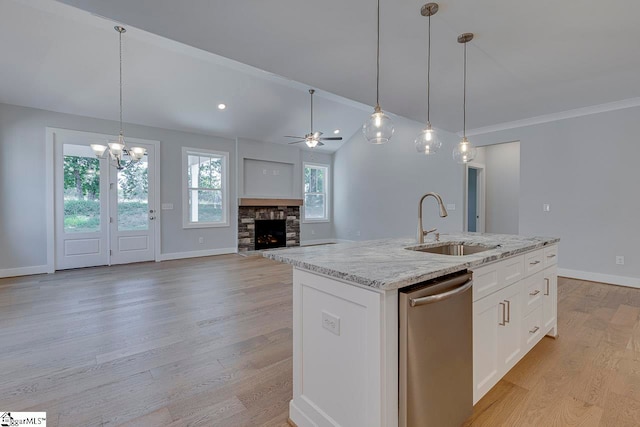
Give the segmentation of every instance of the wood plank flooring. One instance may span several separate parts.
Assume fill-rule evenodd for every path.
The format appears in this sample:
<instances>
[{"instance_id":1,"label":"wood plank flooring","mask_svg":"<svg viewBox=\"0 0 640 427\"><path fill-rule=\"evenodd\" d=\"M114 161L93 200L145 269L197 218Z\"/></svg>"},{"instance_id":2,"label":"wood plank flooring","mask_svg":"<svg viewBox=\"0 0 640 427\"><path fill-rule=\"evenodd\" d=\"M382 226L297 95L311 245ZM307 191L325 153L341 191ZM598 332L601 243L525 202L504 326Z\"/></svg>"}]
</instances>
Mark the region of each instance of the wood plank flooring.
<instances>
[{"instance_id":1,"label":"wood plank flooring","mask_svg":"<svg viewBox=\"0 0 640 427\"><path fill-rule=\"evenodd\" d=\"M49 427L85 426L285 426L292 392L291 267L254 256L227 255L196 259L95 268L0 280L0 410L24 410L47 411ZM640 426L640 290L567 279L559 280L559 340L545 338L476 405L467 426Z\"/></svg>"}]
</instances>

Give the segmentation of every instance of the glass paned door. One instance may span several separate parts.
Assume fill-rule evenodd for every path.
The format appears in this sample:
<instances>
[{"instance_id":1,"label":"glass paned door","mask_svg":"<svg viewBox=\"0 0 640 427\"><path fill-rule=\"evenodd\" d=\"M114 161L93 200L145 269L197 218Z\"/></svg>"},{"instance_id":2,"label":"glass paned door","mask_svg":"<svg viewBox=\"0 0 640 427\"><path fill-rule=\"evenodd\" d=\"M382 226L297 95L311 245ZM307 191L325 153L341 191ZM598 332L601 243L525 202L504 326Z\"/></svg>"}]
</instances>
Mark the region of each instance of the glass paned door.
<instances>
[{"instance_id":1,"label":"glass paned door","mask_svg":"<svg viewBox=\"0 0 640 427\"><path fill-rule=\"evenodd\" d=\"M56 242L56 269L66 269L108 264L108 245L107 232L108 212L107 207L108 179L104 172L107 166L106 161L97 159L88 144L65 142L65 138L57 138L54 149L56 167Z\"/></svg>"},{"instance_id":2,"label":"glass paned door","mask_svg":"<svg viewBox=\"0 0 640 427\"><path fill-rule=\"evenodd\" d=\"M129 140L128 145L146 148L147 153L140 162L130 163L126 158L123 163L125 168L121 170L112 169L110 187L111 215L114 226L111 227L111 263L115 264L150 261L155 259L155 230L157 214L153 208L155 202L153 197L155 186L155 175L153 166L155 161L155 146Z\"/></svg>"}]
</instances>

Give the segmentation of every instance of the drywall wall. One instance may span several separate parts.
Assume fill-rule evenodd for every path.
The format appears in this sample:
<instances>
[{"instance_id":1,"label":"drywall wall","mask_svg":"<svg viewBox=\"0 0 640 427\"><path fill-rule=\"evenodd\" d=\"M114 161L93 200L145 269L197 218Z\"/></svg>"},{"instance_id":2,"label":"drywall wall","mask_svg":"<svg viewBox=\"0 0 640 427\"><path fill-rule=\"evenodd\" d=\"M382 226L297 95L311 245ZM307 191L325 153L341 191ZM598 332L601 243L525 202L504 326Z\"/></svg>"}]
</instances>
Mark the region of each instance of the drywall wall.
<instances>
[{"instance_id":1,"label":"drywall wall","mask_svg":"<svg viewBox=\"0 0 640 427\"><path fill-rule=\"evenodd\" d=\"M486 146L484 159L485 165L485 186L486 190L485 209L485 232L491 233L514 234L519 234L520 171L520 142L515 142Z\"/></svg>"},{"instance_id":2,"label":"drywall wall","mask_svg":"<svg viewBox=\"0 0 640 427\"><path fill-rule=\"evenodd\" d=\"M245 158L243 162L243 171L244 193L246 197L261 197L290 198L294 198L294 164L290 163L258 160Z\"/></svg>"},{"instance_id":3,"label":"drywall wall","mask_svg":"<svg viewBox=\"0 0 640 427\"><path fill-rule=\"evenodd\" d=\"M308 162L332 165L332 154L302 149L297 146L267 143L238 138L237 143L238 163L237 167L238 175L237 179L239 192L238 197L280 197L303 198L303 163ZM301 245L332 241L334 236L332 221L324 223L306 223L301 220L300 229ZM292 165L293 172L291 176L293 180L292 184L282 181L282 170L279 175L272 175L275 169L284 169L285 165ZM269 174L261 176L262 170L247 170L247 165L262 164ZM247 182L247 179L255 180L264 179L262 183ZM283 193L283 184L286 184L288 195ZM331 179L329 187L334 187ZM330 199L329 204L331 210L332 203Z\"/></svg>"},{"instance_id":4,"label":"drywall wall","mask_svg":"<svg viewBox=\"0 0 640 427\"><path fill-rule=\"evenodd\" d=\"M471 136L470 140L476 144L485 145L510 141L520 141L520 188L519 233L525 235L548 235L560 237L559 266L564 274L579 275L586 272L595 280L640 286L640 253L637 248L638 222L636 213L640 211L637 170L637 160L640 156L640 146L637 142L637 127L640 107L630 108L484 134ZM615 255L625 255L625 265L615 265ZM550 212L543 212L543 204L550 204Z\"/></svg>"},{"instance_id":5,"label":"drywall wall","mask_svg":"<svg viewBox=\"0 0 640 427\"><path fill-rule=\"evenodd\" d=\"M46 222L45 185L48 178L45 174L45 161L46 127L53 127L109 134L117 133L118 122L90 118L4 104L0 104L0 270L39 272L28 268L46 265ZM161 141L160 155L161 161L161 203L174 203L174 210L161 211L162 254L180 254L196 251L213 251L236 247L236 222L235 211L232 206L229 227L195 229L182 229L181 150L183 146L226 151L230 153L230 176L235 176L235 140L200 135L155 128L125 124L125 131L128 136ZM230 200L234 200L236 192L235 181L230 180ZM203 237L204 243L198 244L199 237Z\"/></svg>"},{"instance_id":6,"label":"drywall wall","mask_svg":"<svg viewBox=\"0 0 640 427\"><path fill-rule=\"evenodd\" d=\"M424 201L424 227L436 227L442 232L462 230L463 220L463 167L452 160L452 148L459 138L454 134L442 132L443 146L440 152L431 156L420 155L415 149L414 140L424 125L398 117L394 117L395 133L391 142L383 145L374 145L367 143L359 131L334 154L334 217L336 238L344 240L362 240L389 237L407 237L416 235L418 202L422 195L431 191L439 193L447 204L455 204L456 210L449 210L448 218L439 218L435 200L431 197Z\"/></svg>"}]
</instances>

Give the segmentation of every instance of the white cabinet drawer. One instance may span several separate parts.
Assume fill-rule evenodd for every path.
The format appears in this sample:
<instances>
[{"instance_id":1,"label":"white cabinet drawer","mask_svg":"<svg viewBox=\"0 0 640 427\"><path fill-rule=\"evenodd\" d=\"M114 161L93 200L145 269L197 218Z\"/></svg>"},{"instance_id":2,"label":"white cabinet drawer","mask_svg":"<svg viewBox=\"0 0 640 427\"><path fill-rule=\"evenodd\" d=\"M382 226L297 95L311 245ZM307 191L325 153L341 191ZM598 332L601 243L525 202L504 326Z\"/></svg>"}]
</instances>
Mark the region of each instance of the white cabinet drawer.
<instances>
[{"instance_id":1,"label":"white cabinet drawer","mask_svg":"<svg viewBox=\"0 0 640 427\"><path fill-rule=\"evenodd\" d=\"M518 281L523 277L524 261L524 257L522 255L505 259L489 265L480 267L473 270L473 301L480 299L508 286Z\"/></svg>"},{"instance_id":2,"label":"white cabinet drawer","mask_svg":"<svg viewBox=\"0 0 640 427\"><path fill-rule=\"evenodd\" d=\"M543 310L542 306L539 306L523 318L522 325L522 345L526 354L544 335L543 326Z\"/></svg>"},{"instance_id":3,"label":"white cabinet drawer","mask_svg":"<svg viewBox=\"0 0 640 427\"><path fill-rule=\"evenodd\" d=\"M499 281L505 285L509 285L521 279L524 275L524 256L520 256L512 257L500 262L499 261L498 276Z\"/></svg>"},{"instance_id":4,"label":"white cabinet drawer","mask_svg":"<svg viewBox=\"0 0 640 427\"><path fill-rule=\"evenodd\" d=\"M544 248L544 266L545 268L557 264L557 259L558 249L557 245L555 245L548 247Z\"/></svg>"},{"instance_id":5,"label":"white cabinet drawer","mask_svg":"<svg viewBox=\"0 0 640 427\"><path fill-rule=\"evenodd\" d=\"M525 261L524 259L525 277L540 271L544 268L544 249L540 249L524 254Z\"/></svg>"},{"instance_id":6,"label":"white cabinet drawer","mask_svg":"<svg viewBox=\"0 0 640 427\"><path fill-rule=\"evenodd\" d=\"M546 289L544 277L544 273L540 272L525 278L523 282L523 299L522 299L524 306L523 311L526 315L542 304L544 294Z\"/></svg>"}]
</instances>

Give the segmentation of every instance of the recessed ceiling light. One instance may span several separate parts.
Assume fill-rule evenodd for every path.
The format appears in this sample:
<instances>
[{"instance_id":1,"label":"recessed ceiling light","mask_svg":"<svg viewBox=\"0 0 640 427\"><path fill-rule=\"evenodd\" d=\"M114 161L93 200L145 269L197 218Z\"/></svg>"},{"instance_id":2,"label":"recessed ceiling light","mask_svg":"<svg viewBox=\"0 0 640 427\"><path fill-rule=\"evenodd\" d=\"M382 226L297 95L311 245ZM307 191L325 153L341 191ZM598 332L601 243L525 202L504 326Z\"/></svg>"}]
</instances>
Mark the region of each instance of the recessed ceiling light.
<instances>
[{"instance_id":1,"label":"recessed ceiling light","mask_svg":"<svg viewBox=\"0 0 640 427\"><path fill-rule=\"evenodd\" d=\"M221 110L225 110L227 108L226 104L222 103L218 104L218 109Z\"/></svg>"},{"instance_id":2,"label":"recessed ceiling light","mask_svg":"<svg viewBox=\"0 0 640 427\"><path fill-rule=\"evenodd\" d=\"M333 133L335 134L339 134L340 132L340 130L339 129L335 129Z\"/></svg>"}]
</instances>

